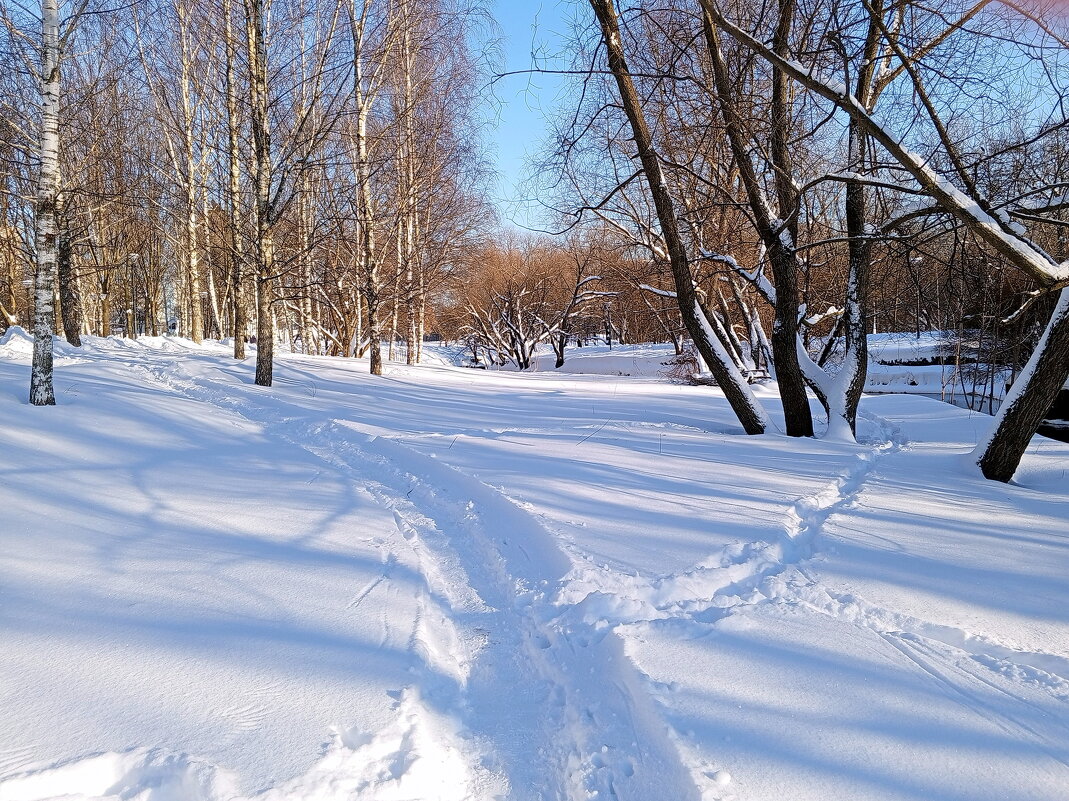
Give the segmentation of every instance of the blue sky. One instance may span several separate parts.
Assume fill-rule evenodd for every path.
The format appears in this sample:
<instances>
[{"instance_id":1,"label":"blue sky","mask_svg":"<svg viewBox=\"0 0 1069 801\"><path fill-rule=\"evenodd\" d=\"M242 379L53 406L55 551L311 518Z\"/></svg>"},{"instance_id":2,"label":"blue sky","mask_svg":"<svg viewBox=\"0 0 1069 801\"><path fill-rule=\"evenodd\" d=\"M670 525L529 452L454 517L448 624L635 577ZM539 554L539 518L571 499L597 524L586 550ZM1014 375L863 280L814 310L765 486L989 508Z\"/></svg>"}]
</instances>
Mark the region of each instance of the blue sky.
<instances>
[{"instance_id":1,"label":"blue sky","mask_svg":"<svg viewBox=\"0 0 1069 801\"><path fill-rule=\"evenodd\" d=\"M496 149L499 176L494 200L507 224L510 216L520 225L531 222L510 202L517 198L516 184L527 174L526 158L529 153L536 153L547 131L546 116L554 114L561 82L556 75L533 74L509 76L496 83L495 94L500 103L496 128L490 134L491 146ZM493 10L501 30L505 71L528 70L534 65L560 69L563 65L560 57L575 14L580 10L574 0L493 0Z\"/></svg>"}]
</instances>

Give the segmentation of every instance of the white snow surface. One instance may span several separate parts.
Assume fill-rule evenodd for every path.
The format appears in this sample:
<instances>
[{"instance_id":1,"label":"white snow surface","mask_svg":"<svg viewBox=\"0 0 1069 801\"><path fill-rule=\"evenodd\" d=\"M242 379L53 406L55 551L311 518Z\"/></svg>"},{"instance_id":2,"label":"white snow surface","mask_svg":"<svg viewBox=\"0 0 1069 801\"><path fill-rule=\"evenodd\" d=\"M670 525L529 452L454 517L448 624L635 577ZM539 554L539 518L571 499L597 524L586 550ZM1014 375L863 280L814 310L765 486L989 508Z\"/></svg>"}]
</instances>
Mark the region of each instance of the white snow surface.
<instances>
[{"instance_id":1,"label":"white snow surface","mask_svg":"<svg viewBox=\"0 0 1069 801\"><path fill-rule=\"evenodd\" d=\"M941 331L923 331L918 334L911 332L898 332L867 335L870 361L890 365L927 360L933 362L945 355L947 348L948 334Z\"/></svg>"},{"instance_id":2,"label":"white snow surface","mask_svg":"<svg viewBox=\"0 0 1069 801\"><path fill-rule=\"evenodd\" d=\"M670 368L669 361L676 356L671 345L653 343L640 345L587 345L581 348L570 344L565 351L565 364L560 368L555 368L555 355L549 346L540 346L529 368L534 371L584 375L635 376L654 378L664 376Z\"/></svg>"},{"instance_id":3,"label":"white snow surface","mask_svg":"<svg viewBox=\"0 0 1069 801\"><path fill-rule=\"evenodd\" d=\"M0 801L225 801L694 800L1055 801L1069 795L1069 446L1036 437L1012 485L980 479L967 455L991 418L922 397L888 396L864 399L859 445L742 434L719 390L650 378L389 365L384 377L370 377L363 361L282 354L274 389L254 387L252 361L234 362L223 345L169 339L89 339L81 350L57 342L57 408L27 406L29 339L13 330L0 343L0 509ZM774 388L756 387L771 410Z\"/></svg>"}]
</instances>

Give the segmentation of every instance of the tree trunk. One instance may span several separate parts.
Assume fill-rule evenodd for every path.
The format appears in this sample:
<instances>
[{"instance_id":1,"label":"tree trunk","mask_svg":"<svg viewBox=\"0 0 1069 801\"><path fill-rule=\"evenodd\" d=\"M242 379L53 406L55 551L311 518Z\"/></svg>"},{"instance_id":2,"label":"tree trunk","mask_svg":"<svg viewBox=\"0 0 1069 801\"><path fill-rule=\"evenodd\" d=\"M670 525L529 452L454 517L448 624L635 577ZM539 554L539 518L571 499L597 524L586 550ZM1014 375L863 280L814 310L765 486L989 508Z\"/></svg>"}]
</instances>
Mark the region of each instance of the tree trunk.
<instances>
[{"instance_id":1,"label":"tree trunk","mask_svg":"<svg viewBox=\"0 0 1069 801\"><path fill-rule=\"evenodd\" d=\"M797 231L797 191L794 185L788 144L790 129L787 95L789 86L787 76L776 70L773 75L771 157L775 166L779 219L774 218L751 161L751 145L742 137L746 128L715 27L708 14L703 14L703 30L714 73L717 99L725 122L728 138L759 234L765 246L776 286L775 311L771 342L781 403L784 411L786 432L789 436L813 436L812 416L797 349L799 304L797 255L795 251ZM793 0L779 0L780 13L774 41L777 50L785 49L793 11Z\"/></svg>"},{"instance_id":2,"label":"tree trunk","mask_svg":"<svg viewBox=\"0 0 1069 801\"><path fill-rule=\"evenodd\" d=\"M388 358L392 361L394 356L398 325L402 273L402 237L403 229L399 220L396 232L396 253L397 263L394 278L394 282L390 321L390 339L388 349Z\"/></svg>"},{"instance_id":3,"label":"tree trunk","mask_svg":"<svg viewBox=\"0 0 1069 801\"><path fill-rule=\"evenodd\" d=\"M71 346L81 347L81 331L83 323L81 300L73 270L72 259L72 246L68 235L61 235L58 240L57 262L60 303L65 337Z\"/></svg>"},{"instance_id":4,"label":"tree trunk","mask_svg":"<svg viewBox=\"0 0 1069 801\"><path fill-rule=\"evenodd\" d=\"M57 250L57 213L59 197L59 129L60 77L59 0L42 0L41 98L40 169L35 225L36 254L34 326L34 335L29 402L34 405L54 405L53 372L53 278L56 270Z\"/></svg>"},{"instance_id":5,"label":"tree trunk","mask_svg":"<svg viewBox=\"0 0 1069 801\"><path fill-rule=\"evenodd\" d=\"M382 375L381 327L379 303L380 293L375 245L374 217L367 134L368 122L374 95L366 90L363 66L363 39L365 16L357 17L354 4L350 3L350 18L353 41L354 86L357 122L355 135L358 218L360 229L360 246L358 251L359 273L363 278L363 294L367 309L366 323L370 356L370 373L376 375Z\"/></svg>"},{"instance_id":6,"label":"tree trunk","mask_svg":"<svg viewBox=\"0 0 1069 801\"><path fill-rule=\"evenodd\" d=\"M316 337L313 332L315 326L312 304L312 228L314 224L312 202L312 187L310 175L306 172L302 176L301 187L297 205L297 221L299 248L298 265L301 287L298 297L299 325L303 353L309 354L318 352Z\"/></svg>"},{"instance_id":7,"label":"tree trunk","mask_svg":"<svg viewBox=\"0 0 1069 801\"><path fill-rule=\"evenodd\" d=\"M402 261L404 272L404 300L406 320L406 364L411 365L416 361L416 273L416 228L417 224L415 202L415 155L413 117L414 111L413 81L414 61L411 32L410 9L410 0L401 0L402 15L401 58L402 105L399 110L401 117L401 146L398 151L400 162L397 174L402 178L400 202L403 228Z\"/></svg>"},{"instance_id":8,"label":"tree trunk","mask_svg":"<svg viewBox=\"0 0 1069 801\"><path fill-rule=\"evenodd\" d=\"M266 48L266 27L264 0L244 0L246 19L252 126L254 150L256 238L257 332L257 353L255 383L261 386L271 386L273 377L274 324L272 311L274 256L272 229L271 191L272 183L271 144L268 114Z\"/></svg>"},{"instance_id":9,"label":"tree trunk","mask_svg":"<svg viewBox=\"0 0 1069 801\"><path fill-rule=\"evenodd\" d=\"M565 354L568 337L566 329L567 325L567 319L562 324L562 329L556 338L554 346L555 360L554 368L558 369L564 366L565 362Z\"/></svg>"},{"instance_id":10,"label":"tree trunk","mask_svg":"<svg viewBox=\"0 0 1069 801\"><path fill-rule=\"evenodd\" d=\"M871 245L866 228L867 203L864 186L858 182L848 182L845 190L846 217L849 257L849 265L843 321L846 354L841 369L847 374L837 382L844 390L841 412L852 434L856 437L856 414L866 381L868 360L866 306L869 282ZM855 130L852 134L863 148L861 134ZM831 417L835 410L828 408L830 430L833 424Z\"/></svg>"},{"instance_id":11,"label":"tree trunk","mask_svg":"<svg viewBox=\"0 0 1069 801\"><path fill-rule=\"evenodd\" d=\"M710 335L708 323L701 319L688 258L679 231L679 225L661 167L623 51L618 19L612 0L589 0L599 22L607 51L609 68L615 77L623 105L633 133L637 150L652 196L671 265L678 300L683 321L696 347L710 368L747 434L763 434L768 424L763 408L714 335Z\"/></svg>"},{"instance_id":12,"label":"tree trunk","mask_svg":"<svg viewBox=\"0 0 1069 801\"><path fill-rule=\"evenodd\" d=\"M110 287L105 284L100 294L100 315L99 336L106 337L110 335L111 300Z\"/></svg>"},{"instance_id":13,"label":"tree trunk","mask_svg":"<svg viewBox=\"0 0 1069 801\"><path fill-rule=\"evenodd\" d=\"M243 246L240 228L241 197L240 192L239 119L235 65L237 58L232 23L231 0L224 0L223 7L226 56L225 78L228 138L228 184L230 255L230 273L233 326L232 330L234 359L245 359L245 339L247 324L245 301L243 267Z\"/></svg>"},{"instance_id":14,"label":"tree trunk","mask_svg":"<svg viewBox=\"0 0 1069 801\"><path fill-rule=\"evenodd\" d=\"M989 479L1006 482L1010 481L1039 425L1050 409L1069 375L1069 288L1060 290L1058 302L1038 345L1002 403L989 437L978 445L974 453L983 475Z\"/></svg>"},{"instance_id":15,"label":"tree trunk","mask_svg":"<svg viewBox=\"0 0 1069 801\"><path fill-rule=\"evenodd\" d=\"M185 238L185 268L189 293L189 336L196 344L203 340L204 324L197 230L197 197L194 134L195 121L190 88L193 67L190 40L191 33L189 19L183 14L181 18L181 98L183 118L183 137L185 168L186 215Z\"/></svg>"}]
</instances>

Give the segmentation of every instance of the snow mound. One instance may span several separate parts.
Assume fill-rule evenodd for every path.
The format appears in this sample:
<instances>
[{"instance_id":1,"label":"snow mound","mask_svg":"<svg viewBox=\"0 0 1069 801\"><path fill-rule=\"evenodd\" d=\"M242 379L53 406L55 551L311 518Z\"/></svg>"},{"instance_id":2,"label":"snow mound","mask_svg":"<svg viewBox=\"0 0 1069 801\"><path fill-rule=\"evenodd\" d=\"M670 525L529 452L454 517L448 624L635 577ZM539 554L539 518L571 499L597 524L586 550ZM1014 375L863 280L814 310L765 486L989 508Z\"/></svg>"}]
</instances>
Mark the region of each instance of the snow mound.
<instances>
[{"instance_id":1,"label":"snow mound","mask_svg":"<svg viewBox=\"0 0 1069 801\"><path fill-rule=\"evenodd\" d=\"M107 753L26 772L0 782L0 799L7 801L153 801L219 801L236 798L237 787L233 777L225 771L185 755L168 754L158 749L136 749L121 753Z\"/></svg>"},{"instance_id":2,"label":"snow mound","mask_svg":"<svg viewBox=\"0 0 1069 801\"><path fill-rule=\"evenodd\" d=\"M640 345L588 346L582 348L570 347L565 352L565 364L560 368L554 368L555 356L551 350L543 347L533 359L531 369L535 371L582 375L629 376L655 378L663 377L667 361L676 355L670 344L645 344Z\"/></svg>"},{"instance_id":3,"label":"snow mound","mask_svg":"<svg viewBox=\"0 0 1069 801\"><path fill-rule=\"evenodd\" d=\"M33 339L32 335L20 326L10 326L0 338L0 355L7 357L27 356L32 355Z\"/></svg>"}]
</instances>

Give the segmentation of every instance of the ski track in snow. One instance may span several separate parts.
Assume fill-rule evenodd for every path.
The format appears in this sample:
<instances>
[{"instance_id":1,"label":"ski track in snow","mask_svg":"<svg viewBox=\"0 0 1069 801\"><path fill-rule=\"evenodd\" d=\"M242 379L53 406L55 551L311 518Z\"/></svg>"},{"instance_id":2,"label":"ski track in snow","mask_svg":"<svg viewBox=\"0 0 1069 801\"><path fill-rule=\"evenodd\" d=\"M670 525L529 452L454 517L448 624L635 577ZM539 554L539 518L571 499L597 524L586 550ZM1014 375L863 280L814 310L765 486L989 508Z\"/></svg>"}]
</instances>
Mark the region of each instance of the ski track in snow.
<instances>
[{"instance_id":1,"label":"ski track in snow","mask_svg":"<svg viewBox=\"0 0 1069 801\"><path fill-rule=\"evenodd\" d=\"M616 634L601 624L579 620L555 601L556 589L572 565L539 521L498 491L399 442L361 432L358 425L347 420L312 425L271 412L257 416L256 392L239 399L229 394L236 388L217 389L180 375L180 362L148 370L154 380L191 398L224 407L266 427L266 431L352 473L384 505L392 509L400 536L411 547L426 583L411 646L428 668L406 692L422 694L421 702L435 706L462 724L468 789L456 798L482 798L489 787L514 799L612 799L642 801L656 797L698 801L703 796ZM358 592L349 605L354 608L385 578L395 557L387 555L382 576ZM494 743L510 742L509 753L494 752Z\"/></svg>"}]
</instances>

